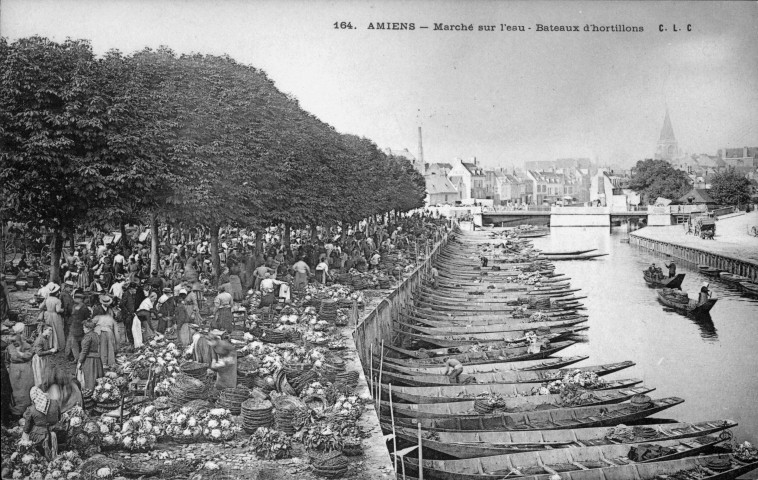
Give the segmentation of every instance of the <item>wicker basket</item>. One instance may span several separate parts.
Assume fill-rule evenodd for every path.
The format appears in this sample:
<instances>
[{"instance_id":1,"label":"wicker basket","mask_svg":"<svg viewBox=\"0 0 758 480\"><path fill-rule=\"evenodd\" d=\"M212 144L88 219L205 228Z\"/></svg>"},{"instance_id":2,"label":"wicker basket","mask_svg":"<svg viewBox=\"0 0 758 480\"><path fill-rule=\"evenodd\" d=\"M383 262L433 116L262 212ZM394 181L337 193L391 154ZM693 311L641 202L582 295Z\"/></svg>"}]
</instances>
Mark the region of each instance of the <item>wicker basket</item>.
<instances>
[{"instance_id":1,"label":"wicker basket","mask_svg":"<svg viewBox=\"0 0 758 480\"><path fill-rule=\"evenodd\" d=\"M244 401L241 405L241 409L242 425L244 430L249 433L254 433L260 427L270 427L274 425L273 404L267 400L261 402L251 399Z\"/></svg>"},{"instance_id":2,"label":"wicker basket","mask_svg":"<svg viewBox=\"0 0 758 480\"><path fill-rule=\"evenodd\" d=\"M221 391L217 405L219 407L227 409L235 416L241 414L241 404L249 398L251 393L249 389L243 386L238 386L234 388L228 388Z\"/></svg>"},{"instance_id":3,"label":"wicker basket","mask_svg":"<svg viewBox=\"0 0 758 480\"><path fill-rule=\"evenodd\" d=\"M330 452L323 455L315 456L311 456L311 461L315 474L328 478L338 478L344 476L348 470L349 463L346 457L340 452Z\"/></svg>"},{"instance_id":4,"label":"wicker basket","mask_svg":"<svg viewBox=\"0 0 758 480\"><path fill-rule=\"evenodd\" d=\"M180 367L180 371L185 374L191 377L201 380L205 378L208 367L208 365L194 361L190 361L183 363Z\"/></svg>"}]
</instances>

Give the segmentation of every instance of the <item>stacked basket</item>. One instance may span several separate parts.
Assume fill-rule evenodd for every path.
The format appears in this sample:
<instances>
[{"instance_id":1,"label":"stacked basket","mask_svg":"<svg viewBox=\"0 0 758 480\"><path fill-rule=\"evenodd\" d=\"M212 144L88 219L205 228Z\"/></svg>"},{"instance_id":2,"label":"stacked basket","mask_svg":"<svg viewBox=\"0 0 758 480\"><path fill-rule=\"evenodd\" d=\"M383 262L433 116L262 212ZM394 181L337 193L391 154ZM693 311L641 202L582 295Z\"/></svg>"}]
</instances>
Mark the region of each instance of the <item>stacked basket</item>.
<instances>
[{"instance_id":1,"label":"stacked basket","mask_svg":"<svg viewBox=\"0 0 758 480\"><path fill-rule=\"evenodd\" d=\"M641 394L633 396L630 401L631 405L636 409L644 409L652 406L652 400L649 396Z\"/></svg>"},{"instance_id":2,"label":"stacked basket","mask_svg":"<svg viewBox=\"0 0 758 480\"><path fill-rule=\"evenodd\" d=\"M342 371L338 373L337 372L335 382L337 383L341 383L352 389L353 389L357 386L359 378L359 372L355 371Z\"/></svg>"},{"instance_id":3,"label":"stacked basket","mask_svg":"<svg viewBox=\"0 0 758 480\"><path fill-rule=\"evenodd\" d=\"M279 344L288 341L288 337L287 332L283 331L279 331L271 329L263 328L259 336L262 341L268 343Z\"/></svg>"},{"instance_id":4,"label":"stacked basket","mask_svg":"<svg viewBox=\"0 0 758 480\"><path fill-rule=\"evenodd\" d=\"M293 379L290 383L298 395L302 394L303 389L307 388L310 383L317 381L318 377L318 373L313 370L308 370L299 376Z\"/></svg>"},{"instance_id":5,"label":"stacked basket","mask_svg":"<svg viewBox=\"0 0 758 480\"><path fill-rule=\"evenodd\" d=\"M382 275L377 278L379 288L382 289L390 289L392 280L388 276L384 275Z\"/></svg>"},{"instance_id":6,"label":"stacked basket","mask_svg":"<svg viewBox=\"0 0 758 480\"><path fill-rule=\"evenodd\" d=\"M169 389L169 396L171 404L176 407L180 407L184 406L189 402L193 400L206 400L209 395L209 390L208 385L197 379L186 375L180 375L176 377L176 382Z\"/></svg>"},{"instance_id":7,"label":"stacked basket","mask_svg":"<svg viewBox=\"0 0 758 480\"><path fill-rule=\"evenodd\" d=\"M205 379L208 367L209 365L194 361L184 362L180 367L180 371L186 375L193 378L201 380Z\"/></svg>"},{"instance_id":8,"label":"stacked basket","mask_svg":"<svg viewBox=\"0 0 758 480\"><path fill-rule=\"evenodd\" d=\"M347 473L349 463L346 457L339 452L334 451L323 455L311 457L314 473L327 478L338 478L343 476Z\"/></svg>"},{"instance_id":9,"label":"stacked basket","mask_svg":"<svg viewBox=\"0 0 758 480\"><path fill-rule=\"evenodd\" d=\"M344 360L340 357L335 356L331 356L324 362L323 373L325 379L333 384L336 380L338 374L345 371L345 364Z\"/></svg>"},{"instance_id":10,"label":"stacked basket","mask_svg":"<svg viewBox=\"0 0 758 480\"><path fill-rule=\"evenodd\" d=\"M241 342L245 342L245 332L241 330L236 330L231 332L229 339Z\"/></svg>"},{"instance_id":11,"label":"stacked basket","mask_svg":"<svg viewBox=\"0 0 758 480\"><path fill-rule=\"evenodd\" d=\"M259 402L253 399L248 399L241 404L242 425L245 431L249 433L254 433L260 427L270 427L274 424L273 405L270 401L266 400Z\"/></svg>"},{"instance_id":12,"label":"stacked basket","mask_svg":"<svg viewBox=\"0 0 758 480\"><path fill-rule=\"evenodd\" d=\"M298 419L302 417L304 412L308 413L308 408L299 398L289 395L282 395L275 397L274 402L276 407L275 411L276 429L291 435L297 432L299 423Z\"/></svg>"},{"instance_id":13,"label":"stacked basket","mask_svg":"<svg viewBox=\"0 0 758 480\"><path fill-rule=\"evenodd\" d=\"M90 410L94 408L95 406L95 402L92 397L93 392L94 391L85 389L86 390L82 390L83 408L85 410Z\"/></svg>"},{"instance_id":14,"label":"stacked basket","mask_svg":"<svg viewBox=\"0 0 758 480\"><path fill-rule=\"evenodd\" d=\"M249 357L244 357L239 359L238 358L237 373L238 383L250 389L255 388L258 369L258 361Z\"/></svg>"},{"instance_id":15,"label":"stacked basket","mask_svg":"<svg viewBox=\"0 0 758 480\"><path fill-rule=\"evenodd\" d=\"M319 320L323 320L328 322L332 324L337 320L338 308L338 304L336 300L321 300L321 306L319 312Z\"/></svg>"},{"instance_id":16,"label":"stacked basket","mask_svg":"<svg viewBox=\"0 0 758 480\"><path fill-rule=\"evenodd\" d=\"M250 390L243 386L238 386L234 388L228 388L221 391L219 399L215 404L219 407L227 409L235 416L240 415L241 411L241 404L250 397Z\"/></svg>"}]
</instances>

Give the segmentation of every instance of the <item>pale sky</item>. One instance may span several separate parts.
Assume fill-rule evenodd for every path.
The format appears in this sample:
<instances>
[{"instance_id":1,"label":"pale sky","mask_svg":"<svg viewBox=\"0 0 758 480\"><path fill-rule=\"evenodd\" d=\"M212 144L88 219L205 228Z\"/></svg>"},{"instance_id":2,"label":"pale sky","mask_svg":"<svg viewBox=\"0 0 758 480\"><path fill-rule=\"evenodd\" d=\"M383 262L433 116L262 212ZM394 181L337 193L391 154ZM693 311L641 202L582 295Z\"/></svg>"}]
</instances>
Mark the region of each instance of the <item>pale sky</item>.
<instances>
[{"instance_id":1,"label":"pale sky","mask_svg":"<svg viewBox=\"0 0 758 480\"><path fill-rule=\"evenodd\" d=\"M405 148L417 153L417 126L423 126L425 161L448 162L454 157L475 157L487 167L521 165L524 160L550 160L561 157L590 157L604 163L626 163L653 155L667 105L680 146L690 152L714 154L722 147L758 146L758 2L621 2L355 1L59 0L0 0L0 35L11 39L38 34L60 42L67 37L90 39L97 54L114 48L128 53L147 47L169 46L177 52L226 53L241 62L263 69L282 91L296 95L302 106L342 132L366 136L382 147ZM625 25L645 28L643 33L536 32L537 23L556 25ZM496 25L495 32L433 31L434 23ZM369 22L415 22L414 31L368 30ZM526 32L500 32L500 24L531 26ZM350 21L355 30L336 30L335 21ZM669 30L659 33L659 23Z\"/></svg>"}]
</instances>

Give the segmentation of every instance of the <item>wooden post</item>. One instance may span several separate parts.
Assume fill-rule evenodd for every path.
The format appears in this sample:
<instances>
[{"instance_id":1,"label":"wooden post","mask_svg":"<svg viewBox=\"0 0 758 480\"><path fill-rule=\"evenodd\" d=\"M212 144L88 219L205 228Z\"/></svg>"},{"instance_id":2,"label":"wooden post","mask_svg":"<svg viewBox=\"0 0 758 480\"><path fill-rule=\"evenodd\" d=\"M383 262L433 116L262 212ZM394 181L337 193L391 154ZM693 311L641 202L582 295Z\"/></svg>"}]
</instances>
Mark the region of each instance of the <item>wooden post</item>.
<instances>
[{"instance_id":1,"label":"wooden post","mask_svg":"<svg viewBox=\"0 0 758 480\"><path fill-rule=\"evenodd\" d=\"M391 423L393 439L393 452L397 452L396 431L394 416L394 409L392 397L392 386L391 382L388 386L389 390L389 399L390 409ZM394 461L394 468L397 475L397 455L393 455Z\"/></svg>"},{"instance_id":2,"label":"wooden post","mask_svg":"<svg viewBox=\"0 0 758 480\"><path fill-rule=\"evenodd\" d=\"M422 441L421 420L420 418L417 424L418 430L418 455L419 471L419 475L418 480L424 480L423 467Z\"/></svg>"},{"instance_id":3,"label":"wooden post","mask_svg":"<svg viewBox=\"0 0 758 480\"><path fill-rule=\"evenodd\" d=\"M381 342L380 364L379 371L379 376L378 380L379 388L381 388L382 380L383 369L384 347L384 339L382 339ZM380 395L377 399L377 406L380 407ZM381 410L377 407L377 411ZM373 358L372 361L373 363Z\"/></svg>"},{"instance_id":4,"label":"wooden post","mask_svg":"<svg viewBox=\"0 0 758 480\"><path fill-rule=\"evenodd\" d=\"M374 390L373 369L373 342L370 347L370 359L369 363L370 369L370 386L372 394L373 394Z\"/></svg>"}]
</instances>

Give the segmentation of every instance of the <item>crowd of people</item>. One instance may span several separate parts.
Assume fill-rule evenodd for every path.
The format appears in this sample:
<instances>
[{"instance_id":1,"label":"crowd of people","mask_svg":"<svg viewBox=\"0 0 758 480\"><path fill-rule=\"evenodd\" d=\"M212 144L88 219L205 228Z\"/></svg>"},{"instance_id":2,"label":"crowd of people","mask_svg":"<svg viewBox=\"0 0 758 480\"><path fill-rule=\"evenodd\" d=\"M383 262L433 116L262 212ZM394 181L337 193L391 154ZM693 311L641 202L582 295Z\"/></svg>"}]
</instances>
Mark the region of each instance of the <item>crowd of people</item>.
<instances>
[{"instance_id":1,"label":"crowd of people","mask_svg":"<svg viewBox=\"0 0 758 480\"><path fill-rule=\"evenodd\" d=\"M382 256L419 238L433 238L449 229L446 220L414 215L382 225L368 225L360 231L326 232L306 237L286 248L277 232L266 232L257 250L242 231L230 229L221 232L221 272L212 272L207 239L201 237L191 242L165 235L160 269L148 271L150 260L145 246L108 245L101 241L90 251L84 248L61 260L61 282L50 282L39 289L35 297L39 303L36 332L31 336L26 323L3 321L2 421L6 426L13 416L27 418L25 435L39 445L40 452L50 452L50 437L42 434L62 413L82 402L82 390L93 390L98 378L115 366L118 352L137 350L155 334L174 328L180 348L191 348L194 360L205 364L217 373L216 387L236 386L236 353L233 345L221 338L233 329L234 316L251 290L261 292L259 308L289 301L292 290L299 291L310 281L325 283L332 281L335 273L377 269ZM215 294L212 305L205 305L205 293ZM3 283L4 304L8 306L7 289ZM67 363L76 365L73 373L64 367ZM198 333L202 327L210 331L205 334Z\"/></svg>"}]
</instances>

